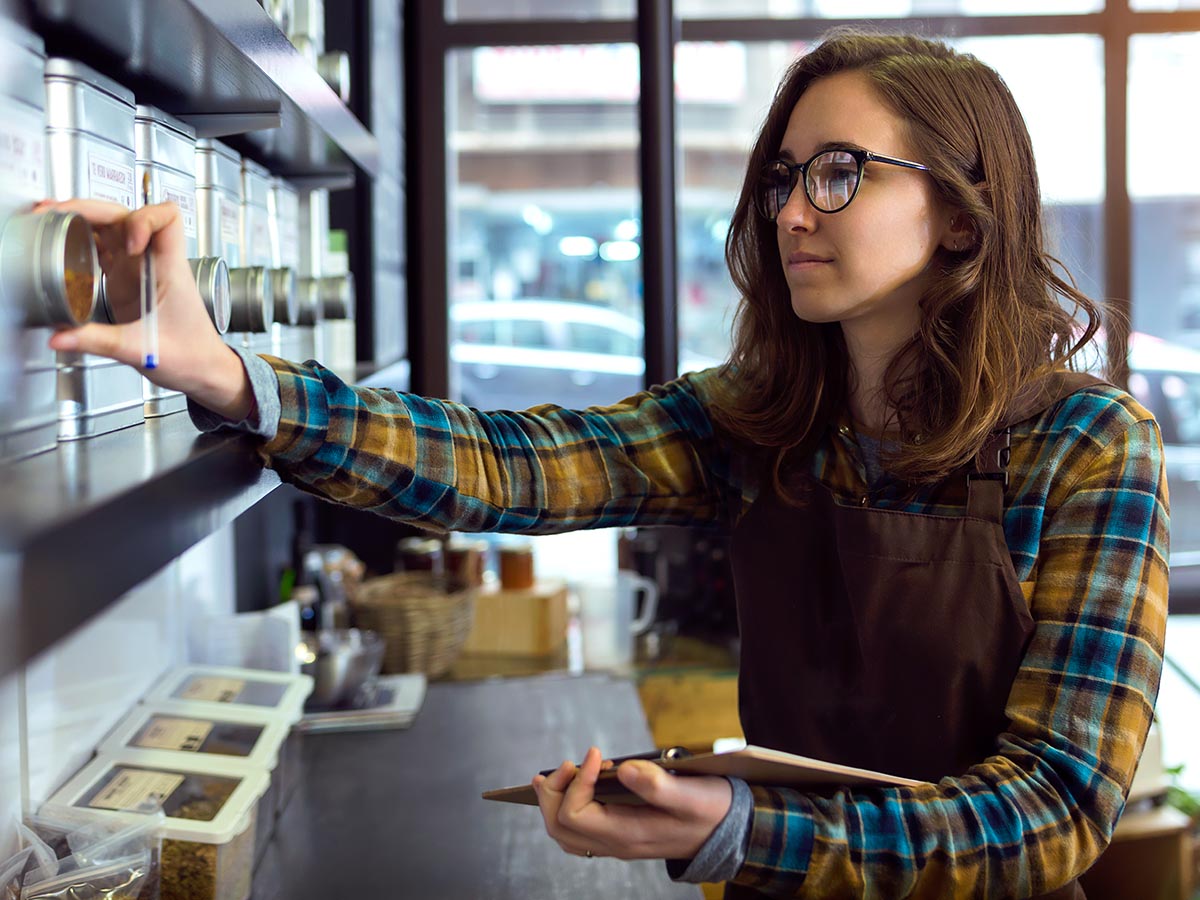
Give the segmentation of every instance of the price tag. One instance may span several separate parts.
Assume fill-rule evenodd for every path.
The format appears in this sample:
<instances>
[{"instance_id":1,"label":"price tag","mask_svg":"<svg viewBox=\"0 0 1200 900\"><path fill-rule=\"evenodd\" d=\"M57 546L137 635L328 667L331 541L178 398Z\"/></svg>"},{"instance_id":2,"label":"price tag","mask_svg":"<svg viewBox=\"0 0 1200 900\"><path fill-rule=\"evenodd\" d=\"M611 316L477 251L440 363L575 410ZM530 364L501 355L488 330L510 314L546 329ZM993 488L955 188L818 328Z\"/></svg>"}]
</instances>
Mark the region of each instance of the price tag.
<instances>
[{"instance_id":1,"label":"price tag","mask_svg":"<svg viewBox=\"0 0 1200 900\"><path fill-rule=\"evenodd\" d=\"M160 808L169 796L185 781L185 776L181 774L122 768L116 769L113 779L89 802L89 807L119 811L149 812Z\"/></svg>"}]
</instances>

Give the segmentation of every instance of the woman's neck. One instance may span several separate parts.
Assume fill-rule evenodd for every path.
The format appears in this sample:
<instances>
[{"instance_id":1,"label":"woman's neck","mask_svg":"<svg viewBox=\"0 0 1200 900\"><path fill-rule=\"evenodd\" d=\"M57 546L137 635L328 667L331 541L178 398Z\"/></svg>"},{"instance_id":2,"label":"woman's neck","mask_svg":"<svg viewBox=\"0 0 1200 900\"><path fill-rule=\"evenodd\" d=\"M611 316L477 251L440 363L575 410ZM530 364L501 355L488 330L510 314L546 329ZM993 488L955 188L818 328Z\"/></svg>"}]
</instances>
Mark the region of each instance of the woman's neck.
<instances>
[{"instance_id":1,"label":"woman's neck","mask_svg":"<svg viewBox=\"0 0 1200 900\"><path fill-rule=\"evenodd\" d=\"M908 339L885 338L881 340L864 340L863 336L843 327L850 364L848 394L849 411L857 429L878 436L898 430L895 411L888 403L885 376L898 350Z\"/></svg>"}]
</instances>

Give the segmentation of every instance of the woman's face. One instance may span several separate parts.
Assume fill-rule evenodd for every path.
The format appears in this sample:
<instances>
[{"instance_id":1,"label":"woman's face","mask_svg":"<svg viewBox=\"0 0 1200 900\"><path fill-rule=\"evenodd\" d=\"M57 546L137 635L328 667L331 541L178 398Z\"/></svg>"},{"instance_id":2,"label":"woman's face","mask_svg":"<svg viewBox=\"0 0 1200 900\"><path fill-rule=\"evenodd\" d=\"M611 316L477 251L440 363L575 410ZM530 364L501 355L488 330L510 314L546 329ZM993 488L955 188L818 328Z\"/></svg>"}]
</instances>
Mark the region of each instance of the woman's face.
<instances>
[{"instance_id":1,"label":"woman's face","mask_svg":"<svg viewBox=\"0 0 1200 900\"><path fill-rule=\"evenodd\" d=\"M940 245L949 240L951 211L937 199L928 173L868 160L857 194L848 206L833 214L818 212L808 200L799 182L777 217L778 245L795 315L808 322L841 322L848 338L858 337L873 344L893 344L906 339L917 329L919 301L936 268L930 264ZM792 164L803 162L830 145L847 146L916 162L901 119L884 105L863 73L845 72L818 79L809 86L792 111L778 156Z\"/></svg>"}]
</instances>

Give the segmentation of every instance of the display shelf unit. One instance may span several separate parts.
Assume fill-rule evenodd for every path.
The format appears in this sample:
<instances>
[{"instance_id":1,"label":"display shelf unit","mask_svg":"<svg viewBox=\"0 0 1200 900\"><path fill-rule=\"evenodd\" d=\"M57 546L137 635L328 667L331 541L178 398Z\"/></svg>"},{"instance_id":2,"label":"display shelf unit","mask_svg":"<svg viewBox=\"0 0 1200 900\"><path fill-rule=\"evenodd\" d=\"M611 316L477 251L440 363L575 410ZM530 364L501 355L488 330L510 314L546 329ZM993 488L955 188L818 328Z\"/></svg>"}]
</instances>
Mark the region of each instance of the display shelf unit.
<instances>
[{"instance_id":1,"label":"display shelf unit","mask_svg":"<svg viewBox=\"0 0 1200 900\"><path fill-rule=\"evenodd\" d=\"M199 434L186 414L174 414L92 439L61 444L56 449L7 466L0 473L4 513L0 526L0 570L4 622L0 647L0 677L46 649L209 534L226 525L279 485L279 477L259 463L250 437L232 432Z\"/></svg>"},{"instance_id":2,"label":"display shelf unit","mask_svg":"<svg viewBox=\"0 0 1200 900\"><path fill-rule=\"evenodd\" d=\"M56 449L0 468L0 618L0 678L26 664L207 536L231 522L278 487L279 477L257 460L252 437L231 432L200 434L184 412L84 441L60 444ZM218 137L302 187L344 188L379 173L379 147L374 138L254 0L0 0L0 14L40 33L49 53L81 60L133 90L139 103L152 104L194 125L202 136Z\"/></svg>"},{"instance_id":3,"label":"display shelf unit","mask_svg":"<svg viewBox=\"0 0 1200 900\"><path fill-rule=\"evenodd\" d=\"M141 103L150 103L194 125L201 137L219 137L301 187L343 188L352 185L355 167L371 178L379 172L378 142L254 0L28 0L28 13L33 27L45 38L48 53L66 55L88 63L133 90Z\"/></svg>"}]
</instances>

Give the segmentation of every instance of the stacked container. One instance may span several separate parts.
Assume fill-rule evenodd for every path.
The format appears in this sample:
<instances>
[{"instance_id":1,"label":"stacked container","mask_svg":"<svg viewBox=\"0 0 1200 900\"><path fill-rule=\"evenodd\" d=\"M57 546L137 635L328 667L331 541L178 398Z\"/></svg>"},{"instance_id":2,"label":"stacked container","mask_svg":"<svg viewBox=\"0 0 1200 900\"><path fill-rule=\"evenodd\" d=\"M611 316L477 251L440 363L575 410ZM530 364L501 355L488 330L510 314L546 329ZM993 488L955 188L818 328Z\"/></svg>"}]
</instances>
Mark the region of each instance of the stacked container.
<instances>
[{"instance_id":1,"label":"stacked container","mask_svg":"<svg viewBox=\"0 0 1200 900\"><path fill-rule=\"evenodd\" d=\"M165 815L158 875L162 900L247 900L251 893L255 845L256 805L267 788L268 776L263 772L229 764L218 759L182 758L180 754L142 751L135 753L100 754L71 779L42 807L41 814L59 821L98 816L132 822L161 808Z\"/></svg>"},{"instance_id":2,"label":"stacked container","mask_svg":"<svg viewBox=\"0 0 1200 900\"><path fill-rule=\"evenodd\" d=\"M168 702L138 705L123 718L98 748L101 754L127 754L131 760L148 751L175 755L185 765L192 759L218 759L251 772L260 771L267 773L271 780L267 789L257 803L255 833L255 865L260 861L274 830L275 812L279 804L279 761L281 748L288 732L288 724L281 716L229 707L212 714L197 714L188 702Z\"/></svg>"},{"instance_id":3,"label":"stacked container","mask_svg":"<svg viewBox=\"0 0 1200 900\"><path fill-rule=\"evenodd\" d=\"M46 196L44 88L44 54L41 39L10 22L0 19L0 172L0 464L56 447L58 432L57 369L55 354L47 346L52 327L80 325L91 317L96 304L100 273L90 226L76 214L58 212L30 213L30 204Z\"/></svg>"},{"instance_id":4,"label":"stacked container","mask_svg":"<svg viewBox=\"0 0 1200 900\"><path fill-rule=\"evenodd\" d=\"M343 51L326 52L325 41L325 0L294 0L290 13L290 31L285 29L293 45L317 70L323 79L344 103L349 103L351 88L349 60L348 55Z\"/></svg>"},{"instance_id":5,"label":"stacked container","mask_svg":"<svg viewBox=\"0 0 1200 900\"><path fill-rule=\"evenodd\" d=\"M286 267L280 262L278 224L272 212L272 177L265 168L249 160L243 160L240 223L241 254L245 265L264 267L270 271L270 277L273 320L266 332L248 335L245 347L256 353L274 353L275 333L286 326L295 325L298 321L298 310L294 268Z\"/></svg>"},{"instance_id":6,"label":"stacked container","mask_svg":"<svg viewBox=\"0 0 1200 900\"><path fill-rule=\"evenodd\" d=\"M169 703L172 709L187 710L191 715L217 718L234 710L259 717L260 721L278 721L288 732L279 753L279 763L273 776L276 812L282 811L298 784L300 772L300 732L297 727L303 714L304 704L314 685L310 676L258 670L209 666L188 666L170 670L147 695L142 703L157 708Z\"/></svg>"},{"instance_id":7,"label":"stacked container","mask_svg":"<svg viewBox=\"0 0 1200 900\"><path fill-rule=\"evenodd\" d=\"M135 127L136 149L135 181L140 186L144 172L150 174L150 203L173 202L179 207L186 241L186 249L199 290L217 330L223 335L228 328L230 315L230 286L227 266L220 257L200 257L195 172L196 133L184 123L153 107L140 105L136 109ZM186 399L183 394L166 390L143 378L144 413L146 417L156 417L186 409Z\"/></svg>"},{"instance_id":8,"label":"stacked container","mask_svg":"<svg viewBox=\"0 0 1200 900\"><path fill-rule=\"evenodd\" d=\"M231 310L229 326L224 338L229 345L241 348L254 342L254 335L268 335L273 318L273 301L270 270L264 266L251 266L242 256L241 218L242 166L240 155L216 140L202 139L197 141L195 158L197 210L199 233L199 252L202 257L222 257L229 268Z\"/></svg>"},{"instance_id":9,"label":"stacked container","mask_svg":"<svg viewBox=\"0 0 1200 900\"><path fill-rule=\"evenodd\" d=\"M48 59L45 70L46 114L50 195L59 200L82 197L112 201L132 210L135 205L134 97L130 91L80 63L64 59ZM75 353L57 354L58 440L74 440L106 433L143 422L142 376L136 369L102 357ZM117 321L102 280L100 300L91 319L112 324Z\"/></svg>"},{"instance_id":10,"label":"stacked container","mask_svg":"<svg viewBox=\"0 0 1200 900\"><path fill-rule=\"evenodd\" d=\"M316 280L301 275L300 232L300 201L298 192L285 179L274 177L271 183L269 203L272 225L272 257L276 270L285 269L293 273L294 287L293 291L295 318L288 323L280 319L277 293L276 320L272 327L271 353L280 358L302 362L315 357L314 339L318 300Z\"/></svg>"},{"instance_id":11,"label":"stacked container","mask_svg":"<svg viewBox=\"0 0 1200 900\"><path fill-rule=\"evenodd\" d=\"M348 272L328 272L329 226L329 195L325 189L316 189L301 195L301 266L303 275L316 279L317 308L315 350L315 357L346 380L354 380L356 360L354 314L355 298L353 276Z\"/></svg>"}]
</instances>

